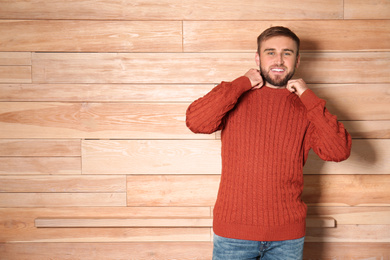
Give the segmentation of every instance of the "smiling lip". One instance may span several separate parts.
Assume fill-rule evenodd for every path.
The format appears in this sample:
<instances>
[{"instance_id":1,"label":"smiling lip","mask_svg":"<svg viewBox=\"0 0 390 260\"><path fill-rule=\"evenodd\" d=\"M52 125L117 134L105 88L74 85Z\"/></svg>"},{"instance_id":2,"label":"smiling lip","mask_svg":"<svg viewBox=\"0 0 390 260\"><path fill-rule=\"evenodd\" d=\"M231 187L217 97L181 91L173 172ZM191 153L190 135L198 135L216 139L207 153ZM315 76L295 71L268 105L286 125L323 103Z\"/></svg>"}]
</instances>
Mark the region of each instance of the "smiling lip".
<instances>
[{"instance_id":1,"label":"smiling lip","mask_svg":"<svg viewBox=\"0 0 390 260\"><path fill-rule=\"evenodd\" d=\"M279 68L272 68L271 70L272 72L281 73L285 71L285 69Z\"/></svg>"}]
</instances>

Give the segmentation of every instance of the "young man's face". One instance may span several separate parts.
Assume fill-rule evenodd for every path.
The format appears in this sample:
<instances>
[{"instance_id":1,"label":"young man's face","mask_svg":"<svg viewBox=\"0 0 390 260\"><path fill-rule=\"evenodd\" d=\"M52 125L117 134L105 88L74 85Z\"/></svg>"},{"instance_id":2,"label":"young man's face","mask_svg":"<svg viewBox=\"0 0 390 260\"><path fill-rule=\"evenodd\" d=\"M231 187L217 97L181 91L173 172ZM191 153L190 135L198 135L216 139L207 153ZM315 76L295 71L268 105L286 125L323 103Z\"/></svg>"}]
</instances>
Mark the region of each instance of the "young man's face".
<instances>
[{"instance_id":1,"label":"young man's face","mask_svg":"<svg viewBox=\"0 0 390 260\"><path fill-rule=\"evenodd\" d=\"M265 85L270 87L277 88L285 87L288 81L291 79L295 72L295 69L298 68L300 61L300 56L296 54L298 51L297 46L293 39L283 36L276 36L266 40L261 43L260 48L260 54L256 53L256 62L260 69L260 72L263 77L265 81Z\"/></svg>"}]
</instances>

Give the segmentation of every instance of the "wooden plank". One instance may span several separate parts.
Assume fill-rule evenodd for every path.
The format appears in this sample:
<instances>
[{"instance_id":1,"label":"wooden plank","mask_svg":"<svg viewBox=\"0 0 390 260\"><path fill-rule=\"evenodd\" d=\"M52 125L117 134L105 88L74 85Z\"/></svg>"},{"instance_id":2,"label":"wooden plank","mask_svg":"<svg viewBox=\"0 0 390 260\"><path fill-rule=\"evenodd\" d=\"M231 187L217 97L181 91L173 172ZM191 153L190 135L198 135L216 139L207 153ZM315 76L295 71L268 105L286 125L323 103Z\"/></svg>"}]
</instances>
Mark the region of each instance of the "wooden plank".
<instances>
[{"instance_id":1,"label":"wooden plank","mask_svg":"<svg viewBox=\"0 0 390 260\"><path fill-rule=\"evenodd\" d=\"M6 102L8 101L51 102L55 101L60 102L164 102L191 102L209 92L216 85L212 84L190 84L186 85L182 84L178 85L170 84L0 84L0 101ZM371 120L388 119L389 105L390 101L387 94L390 88L390 83L383 84L309 84L308 87L312 89L319 97L327 100L327 106L330 110L341 118L348 120Z\"/></svg>"},{"instance_id":2,"label":"wooden plank","mask_svg":"<svg viewBox=\"0 0 390 260\"><path fill-rule=\"evenodd\" d=\"M369 259L374 260L388 259L390 256L390 243L337 243L333 242L329 243L313 242L305 242L304 253L303 259L325 259L329 260L334 259L346 259L365 260Z\"/></svg>"},{"instance_id":3,"label":"wooden plank","mask_svg":"<svg viewBox=\"0 0 390 260\"><path fill-rule=\"evenodd\" d=\"M47 218L62 218L65 216L69 218L97 218L97 211L99 217L108 219L117 218L209 218L211 215L211 211L210 207L121 207L109 206L107 207L62 207L30 208L32 207L24 208L20 207L16 208L0 208L0 220L9 222L13 220L19 223L23 223L23 228L34 229L34 223L35 219L44 217ZM17 229L19 225L9 225L8 229ZM0 225L0 230L7 227L4 225ZM12 232L17 232L17 230L13 230Z\"/></svg>"},{"instance_id":4,"label":"wooden plank","mask_svg":"<svg viewBox=\"0 0 390 260\"><path fill-rule=\"evenodd\" d=\"M304 174L373 174L389 174L390 170L390 166L388 162L388 159L390 155L390 139L377 140L371 139L363 139L359 140L353 140L351 155L347 160L338 163L332 162L324 162L311 150L309 153L309 158L304 167Z\"/></svg>"},{"instance_id":5,"label":"wooden plank","mask_svg":"<svg viewBox=\"0 0 390 260\"><path fill-rule=\"evenodd\" d=\"M326 100L326 107L340 119L345 120L390 120L390 96L387 94L390 90L390 84L336 84L334 85L310 85L309 87L315 92L317 96Z\"/></svg>"},{"instance_id":6,"label":"wooden plank","mask_svg":"<svg viewBox=\"0 0 390 260\"><path fill-rule=\"evenodd\" d=\"M317 227L324 228L335 228L336 226L336 221L334 218L330 217L307 217L306 220L306 227L309 228Z\"/></svg>"},{"instance_id":7,"label":"wooden plank","mask_svg":"<svg viewBox=\"0 0 390 260\"><path fill-rule=\"evenodd\" d=\"M58 228L48 230L42 229L37 229L34 224L35 219L40 217L53 218L60 218L65 216L73 218L96 218L97 215L102 218L199 218L203 218L210 217L210 207L127 207L123 206L119 207L110 206L96 207L64 207L59 206L40 208L35 207L25 208L0 208L0 241L14 241L37 240L49 240L53 239L60 241L72 240L73 237L78 240L82 240L84 231L92 234L86 235L85 239L92 241L98 237L102 238L106 241L118 241L123 240L132 241L136 240L136 234L141 237L142 231L138 229L125 229L117 230L117 228L104 229L86 229L74 228L70 229ZM161 233L156 229L145 230L145 236L144 240L150 237L158 241L159 234L166 234L166 236L174 237L175 229L170 229ZM176 238L180 241L180 233ZM207 231L210 237L210 229ZM184 242L187 238L182 238Z\"/></svg>"},{"instance_id":8,"label":"wooden plank","mask_svg":"<svg viewBox=\"0 0 390 260\"><path fill-rule=\"evenodd\" d=\"M212 227L213 218L139 218L109 218L111 219L103 218L37 218L35 221L35 227L40 228L70 228L81 227L85 228L114 227L119 228L132 227L147 228L156 227L160 228L165 227L185 227L189 228L204 227ZM312 227L333 228L337 226L334 218L328 217L310 217L306 219L306 227Z\"/></svg>"},{"instance_id":9,"label":"wooden plank","mask_svg":"<svg viewBox=\"0 0 390 260\"><path fill-rule=\"evenodd\" d=\"M381 138L385 139L389 139L390 137L390 121L388 120L386 121L342 121L342 122L350 134L351 134L352 138L359 138L361 139L370 138L377 139L375 138L381 139Z\"/></svg>"},{"instance_id":10,"label":"wooden plank","mask_svg":"<svg viewBox=\"0 0 390 260\"><path fill-rule=\"evenodd\" d=\"M304 177L305 185L302 197L307 204L311 206L389 206L390 193L388 192L390 188L390 175L305 175Z\"/></svg>"},{"instance_id":11,"label":"wooden plank","mask_svg":"<svg viewBox=\"0 0 390 260\"><path fill-rule=\"evenodd\" d=\"M83 156L82 155L83 174L182 174L219 174L221 162L220 155L220 141L216 140L203 141L189 140L109 140L84 140L82 144Z\"/></svg>"},{"instance_id":12,"label":"wooden plank","mask_svg":"<svg viewBox=\"0 0 390 260\"><path fill-rule=\"evenodd\" d=\"M31 53L29 52L0 52L0 65L17 66L23 66L23 65L27 66L31 65Z\"/></svg>"},{"instance_id":13,"label":"wooden plank","mask_svg":"<svg viewBox=\"0 0 390 260\"><path fill-rule=\"evenodd\" d=\"M337 242L341 243L346 242L360 243L364 242L369 243L390 243L390 229L388 225L338 225L337 228L308 228L306 232L305 238L305 242Z\"/></svg>"},{"instance_id":14,"label":"wooden plank","mask_svg":"<svg viewBox=\"0 0 390 260\"><path fill-rule=\"evenodd\" d=\"M156 138L164 139L171 138L212 139L215 135L196 135L189 131L185 125L185 111L190 103L92 103L10 102L0 102L0 138L8 138L117 138L131 138L135 139ZM382 92L374 92L373 96L365 102L352 103L360 100L336 98L330 101L329 110L341 120L356 120L352 122L346 121L347 129L351 131L354 138L368 137L379 138L387 138L389 134L389 123L390 111L386 95L380 98ZM370 120L381 119L377 122L367 121L358 122L357 120ZM350 104L355 109L348 109Z\"/></svg>"},{"instance_id":15,"label":"wooden plank","mask_svg":"<svg viewBox=\"0 0 390 260\"><path fill-rule=\"evenodd\" d=\"M133 139L140 138L159 138L164 139L181 138L189 138L211 139L215 136L195 135L185 126L185 114L188 104L146 103L74 103L26 102L22 103L14 102L0 102L0 138L129 138Z\"/></svg>"},{"instance_id":16,"label":"wooden plank","mask_svg":"<svg viewBox=\"0 0 390 260\"><path fill-rule=\"evenodd\" d=\"M0 174L7 175L24 174L22 175L43 174L81 174L81 157L0 157Z\"/></svg>"},{"instance_id":17,"label":"wooden plank","mask_svg":"<svg viewBox=\"0 0 390 260\"><path fill-rule=\"evenodd\" d=\"M390 15L390 1L376 0L366 1L362 0L344 0L344 19L389 19Z\"/></svg>"},{"instance_id":18,"label":"wooden plank","mask_svg":"<svg viewBox=\"0 0 390 260\"><path fill-rule=\"evenodd\" d=\"M370 52L366 53L306 53L301 55L301 64L296 76L302 78L309 83L328 83L332 82L343 83L353 83L357 84L364 83L386 83L390 82L390 73L375 71L381 67L389 68L390 64L390 52L378 53ZM357 65L360 69L359 70L355 69Z\"/></svg>"},{"instance_id":19,"label":"wooden plank","mask_svg":"<svg viewBox=\"0 0 390 260\"><path fill-rule=\"evenodd\" d=\"M135 0L130 2L126 2L115 0L84 0L54 1L34 0L30 1L24 0L18 0L14 1L5 1L2 5L0 12L0 18L7 19L67 19L136 20L247 20L260 18L264 20L273 20L277 17L282 17L287 20L292 19L339 19L343 18L343 2L340 0L331 0L326 2L305 0L304 1L296 0L289 1L279 0L271 2L244 0L239 2L232 0L226 0L222 5L219 1L191 0L187 1L171 0L165 0L162 2L158 2L151 0ZM305 7L303 11L302 6Z\"/></svg>"},{"instance_id":20,"label":"wooden plank","mask_svg":"<svg viewBox=\"0 0 390 260\"><path fill-rule=\"evenodd\" d=\"M216 198L220 176L218 175L205 175L199 176L189 175L185 176L165 175L157 175L153 176L149 175L127 175L127 206L213 206Z\"/></svg>"},{"instance_id":21,"label":"wooden plank","mask_svg":"<svg viewBox=\"0 0 390 260\"><path fill-rule=\"evenodd\" d=\"M306 51L370 51L375 50L390 51L390 20L330 20L308 21L209 21L184 21L183 25L184 35L183 47L185 52L246 52L250 51L254 52L258 49L256 40L260 33L269 27L278 25L288 27L294 31L301 40L301 50ZM355 28L351 32L350 28ZM350 33L345 34L346 30Z\"/></svg>"},{"instance_id":22,"label":"wooden plank","mask_svg":"<svg viewBox=\"0 0 390 260\"><path fill-rule=\"evenodd\" d=\"M178 21L87 21L73 20L69 21L59 20L2 20L0 23L0 30L2 33L0 36L0 49L3 51L24 51L69 52L182 52L182 23Z\"/></svg>"},{"instance_id":23,"label":"wooden plank","mask_svg":"<svg viewBox=\"0 0 390 260\"><path fill-rule=\"evenodd\" d=\"M201 242L210 241L210 228L80 228L48 228L32 233L27 233L23 236L17 235L7 232L4 236L7 242L78 242L82 243L89 242Z\"/></svg>"},{"instance_id":24,"label":"wooden plank","mask_svg":"<svg viewBox=\"0 0 390 260\"><path fill-rule=\"evenodd\" d=\"M190 102L208 93L215 85L213 84L0 84L0 101L24 101L77 102Z\"/></svg>"},{"instance_id":25,"label":"wooden plank","mask_svg":"<svg viewBox=\"0 0 390 260\"><path fill-rule=\"evenodd\" d=\"M83 154L82 158L83 170L83 174L219 174L221 170L220 140L214 140L98 140L84 140L82 144ZM388 174L390 170L388 160L390 153L390 140L363 139L361 140L353 140L352 150L350 158L345 161L339 163L322 161L314 152L310 152L308 160L303 170L304 174Z\"/></svg>"},{"instance_id":26,"label":"wooden plank","mask_svg":"<svg viewBox=\"0 0 390 260\"><path fill-rule=\"evenodd\" d=\"M182 219L174 218L126 218L119 219L117 218L113 219L93 218L76 218L78 219L70 218L36 218L35 221L35 227L40 228L56 228L63 227L61 228L88 227L114 227L118 228L125 227L132 227L145 228L156 227L160 228L165 227L184 227L188 228L203 227L212 227L212 218L186 218Z\"/></svg>"},{"instance_id":27,"label":"wooden plank","mask_svg":"<svg viewBox=\"0 0 390 260\"><path fill-rule=\"evenodd\" d=\"M308 207L308 217L318 216L325 217L330 217L336 219L338 225L390 225L390 207Z\"/></svg>"},{"instance_id":28,"label":"wooden plank","mask_svg":"<svg viewBox=\"0 0 390 260\"><path fill-rule=\"evenodd\" d=\"M142 175L133 176L129 175L127 178L127 206L212 206L216 198L219 181L218 175ZM389 206L389 201L390 175L304 175L305 186L302 199L310 206ZM349 197L344 195L349 193Z\"/></svg>"},{"instance_id":29,"label":"wooden plank","mask_svg":"<svg viewBox=\"0 0 390 260\"><path fill-rule=\"evenodd\" d=\"M85 207L108 206L126 206L126 193L76 193L72 192L70 193L0 193L0 207L8 208L17 207Z\"/></svg>"},{"instance_id":30,"label":"wooden plank","mask_svg":"<svg viewBox=\"0 0 390 260\"><path fill-rule=\"evenodd\" d=\"M254 59L254 53L142 53L33 53L33 83L144 83L148 84L155 83L175 83L179 84L218 83L224 80L232 80L242 75L251 67L256 67ZM352 83L365 84L386 83L390 82L390 75L386 70L390 65L390 52L378 53L302 53L301 64L296 76L304 78L307 83L325 83L329 84ZM357 66L361 69L356 70Z\"/></svg>"},{"instance_id":31,"label":"wooden plank","mask_svg":"<svg viewBox=\"0 0 390 260\"><path fill-rule=\"evenodd\" d=\"M66 243L62 242L56 243L48 243L42 242L40 243L0 243L0 255L8 260L14 259L23 260L51 260L55 258L57 260L69 260L69 257L73 259L96 260L119 259L148 259L158 259L162 260L175 259L181 259L185 260L194 259L211 259L212 255L212 242L132 242L109 243Z\"/></svg>"},{"instance_id":32,"label":"wooden plank","mask_svg":"<svg viewBox=\"0 0 390 260\"><path fill-rule=\"evenodd\" d=\"M32 78L31 71L31 67L29 66L0 66L0 83L31 83L32 81L31 76Z\"/></svg>"},{"instance_id":33,"label":"wooden plank","mask_svg":"<svg viewBox=\"0 0 390 260\"><path fill-rule=\"evenodd\" d=\"M110 192L126 192L126 177L118 175L104 176L103 175L97 176L92 175L86 176L62 176L64 175L57 176L53 175L47 176L38 176L0 176L0 192L43 192L52 193L61 192L72 192L76 193L91 192L101 192L105 193Z\"/></svg>"},{"instance_id":34,"label":"wooden plank","mask_svg":"<svg viewBox=\"0 0 390 260\"><path fill-rule=\"evenodd\" d=\"M127 259L130 255L135 259L148 259L152 256L156 259L166 260L171 259L211 259L213 246L211 242L148 242L94 243L49 243L42 242L38 243L0 243L0 254L7 260L13 259L24 260L50 260L54 258L57 260L68 260L69 257L90 260ZM359 260L370 259L377 260L389 258L389 243L337 243L305 242L304 255L303 259L352 259Z\"/></svg>"},{"instance_id":35,"label":"wooden plank","mask_svg":"<svg viewBox=\"0 0 390 260\"><path fill-rule=\"evenodd\" d=\"M0 156L25 156L56 157L74 157L81 156L81 141L76 139L0 139Z\"/></svg>"}]
</instances>

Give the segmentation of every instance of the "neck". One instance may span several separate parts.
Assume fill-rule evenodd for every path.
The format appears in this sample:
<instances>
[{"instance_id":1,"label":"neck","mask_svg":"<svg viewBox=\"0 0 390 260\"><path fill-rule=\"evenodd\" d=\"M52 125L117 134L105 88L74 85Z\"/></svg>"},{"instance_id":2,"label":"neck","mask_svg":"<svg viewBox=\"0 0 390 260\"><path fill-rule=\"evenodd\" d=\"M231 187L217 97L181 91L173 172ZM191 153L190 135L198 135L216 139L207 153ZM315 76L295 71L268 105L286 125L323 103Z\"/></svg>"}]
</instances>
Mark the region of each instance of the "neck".
<instances>
[{"instance_id":1,"label":"neck","mask_svg":"<svg viewBox=\"0 0 390 260\"><path fill-rule=\"evenodd\" d=\"M273 85L268 82L266 82L265 85L267 87L275 89L282 89L286 88L286 85L282 86L277 86Z\"/></svg>"}]
</instances>

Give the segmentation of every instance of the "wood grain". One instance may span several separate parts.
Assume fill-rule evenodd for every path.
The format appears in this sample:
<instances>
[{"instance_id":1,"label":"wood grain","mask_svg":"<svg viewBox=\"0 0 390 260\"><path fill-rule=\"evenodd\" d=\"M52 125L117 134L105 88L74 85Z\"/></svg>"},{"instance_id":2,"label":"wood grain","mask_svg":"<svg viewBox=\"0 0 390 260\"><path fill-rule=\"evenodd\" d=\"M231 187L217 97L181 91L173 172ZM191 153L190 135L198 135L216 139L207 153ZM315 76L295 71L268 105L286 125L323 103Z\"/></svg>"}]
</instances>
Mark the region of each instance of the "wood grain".
<instances>
[{"instance_id":1,"label":"wood grain","mask_svg":"<svg viewBox=\"0 0 390 260\"><path fill-rule=\"evenodd\" d=\"M27 233L22 237L11 234L4 234L6 240L12 242L77 242L81 243L88 242L191 242L210 241L210 228L118 228L50 228L37 232Z\"/></svg>"},{"instance_id":2,"label":"wood grain","mask_svg":"<svg viewBox=\"0 0 390 260\"><path fill-rule=\"evenodd\" d=\"M173 228L174 227L178 228L179 227L193 228L200 227L212 227L212 218L152 218L148 218L113 218L109 219L97 218L39 218L35 219L35 227L40 228L70 228L81 227L85 228L98 227L109 227L124 228L128 227L132 228L136 227L143 228L159 227L157 228L169 227Z\"/></svg>"},{"instance_id":3,"label":"wood grain","mask_svg":"<svg viewBox=\"0 0 390 260\"><path fill-rule=\"evenodd\" d=\"M336 242L340 243L347 242L360 243L364 242L369 243L375 242L386 243L390 243L390 230L388 225L338 225L337 228L308 228L305 237L305 242Z\"/></svg>"},{"instance_id":4,"label":"wood grain","mask_svg":"<svg viewBox=\"0 0 390 260\"><path fill-rule=\"evenodd\" d=\"M81 141L77 139L12 139L0 139L0 156L24 156L29 157L33 156L44 157L74 157L81 156Z\"/></svg>"},{"instance_id":5,"label":"wood grain","mask_svg":"<svg viewBox=\"0 0 390 260\"><path fill-rule=\"evenodd\" d=\"M136 259L148 259L152 254L155 259L166 260L176 258L185 260L194 259L211 259L212 255L212 242L156 242L152 243L148 242L142 243L137 242L107 243L44 243L0 243L0 253L7 259L30 260L48 260L54 257L59 260L69 259L68 256L73 257L77 257L88 260L126 259L130 256ZM377 260L389 258L389 243L324 243L306 242L305 246L303 259L354 259L358 260L369 259Z\"/></svg>"},{"instance_id":6,"label":"wood grain","mask_svg":"<svg viewBox=\"0 0 390 260\"><path fill-rule=\"evenodd\" d=\"M118 206L96 207L52 207L38 208L40 207L33 208L29 207L25 208L21 207L15 208L0 208L0 219L2 224L7 223L11 223L12 219L17 221L14 223L23 223L25 228L29 228L34 227L34 220L41 217L50 218L61 218L65 217L72 218L91 218L96 217L96 212L99 212L99 217L104 218L172 218L206 218L211 216L210 207L128 207ZM17 225L9 225L8 228L17 228ZM8 225L0 225L0 228L6 228Z\"/></svg>"},{"instance_id":7,"label":"wood grain","mask_svg":"<svg viewBox=\"0 0 390 260\"><path fill-rule=\"evenodd\" d=\"M67 260L71 257L76 257L87 260L127 259L130 256L135 259L148 259L151 255L156 259L166 260L176 258L185 260L194 259L211 259L212 255L212 242L146 242L142 243L138 242L106 243L59 243L41 242L39 243L0 243L0 254L6 259L31 260L48 260L54 257L59 260ZM368 259L379 260L388 258L390 245L387 243L335 243L305 242L304 255L303 259L352 259L361 260Z\"/></svg>"},{"instance_id":8,"label":"wood grain","mask_svg":"<svg viewBox=\"0 0 390 260\"><path fill-rule=\"evenodd\" d=\"M210 139L215 136L195 135L185 126L185 114L188 104L146 103L76 103L26 102L22 103L14 102L0 102L0 138L123 138L129 138L133 139L146 138L178 139L191 138Z\"/></svg>"},{"instance_id":9,"label":"wood grain","mask_svg":"<svg viewBox=\"0 0 390 260\"><path fill-rule=\"evenodd\" d=\"M330 217L335 219L338 225L373 225L377 224L382 225L390 225L390 207L364 207L358 206L360 207L308 207L308 211L307 213L308 217L313 216Z\"/></svg>"},{"instance_id":10,"label":"wood grain","mask_svg":"<svg viewBox=\"0 0 390 260\"><path fill-rule=\"evenodd\" d=\"M71 192L75 193L92 192L100 192L104 193L111 192L126 192L126 177L118 175L104 176L103 175L97 176L92 175L80 176L65 176L61 175L59 176L51 175L49 176L0 176L0 192L9 192L40 193L38 192L47 193L64 193Z\"/></svg>"},{"instance_id":11,"label":"wood grain","mask_svg":"<svg viewBox=\"0 0 390 260\"><path fill-rule=\"evenodd\" d=\"M0 101L28 101L32 102L36 101L47 102L119 102L190 102L208 93L215 85L213 84L0 84Z\"/></svg>"},{"instance_id":12,"label":"wood grain","mask_svg":"<svg viewBox=\"0 0 390 260\"><path fill-rule=\"evenodd\" d=\"M182 174L211 174L220 173L220 166L221 162L220 155L220 142L216 140L200 141L192 140L112 140L85 140L82 145L83 153L83 174Z\"/></svg>"},{"instance_id":13,"label":"wood grain","mask_svg":"<svg viewBox=\"0 0 390 260\"><path fill-rule=\"evenodd\" d=\"M390 166L388 162L390 139L379 140L369 139L361 140L353 140L351 154L347 160L338 163L332 162L324 162L311 150L309 153L309 158L304 167L304 174L352 174L388 174L390 171Z\"/></svg>"},{"instance_id":14,"label":"wood grain","mask_svg":"<svg viewBox=\"0 0 390 260\"><path fill-rule=\"evenodd\" d=\"M368 259L377 260L386 259L390 257L390 243L367 243L363 242L351 243L346 243L332 242L328 243L314 242L305 242L304 255L303 259L322 259L326 260L337 259L352 259L361 260Z\"/></svg>"},{"instance_id":15,"label":"wood grain","mask_svg":"<svg viewBox=\"0 0 390 260\"><path fill-rule=\"evenodd\" d=\"M342 120L390 120L390 97L388 94L390 90L390 84L336 84L334 85L313 85L309 86L315 93L319 97L327 101L326 106L329 110L332 113Z\"/></svg>"},{"instance_id":16,"label":"wood grain","mask_svg":"<svg viewBox=\"0 0 390 260\"><path fill-rule=\"evenodd\" d=\"M126 206L126 193L79 193L69 192L67 193L0 193L0 207L6 208L19 207L80 207L103 206Z\"/></svg>"},{"instance_id":17,"label":"wood grain","mask_svg":"<svg viewBox=\"0 0 390 260\"><path fill-rule=\"evenodd\" d=\"M220 140L85 140L82 144L83 154L82 158L83 162L83 174L219 174L221 171ZM353 140L352 150L350 158L345 161L338 163L322 161L315 153L311 152L304 168L304 174L381 174L385 175L389 173L389 166L388 161L390 150L389 140L371 139Z\"/></svg>"},{"instance_id":18,"label":"wood grain","mask_svg":"<svg viewBox=\"0 0 390 260\"><path fill-rule=\"evenodd\" d=\"M188 228L205 227L212 227L213 218L152 218L111 218L110 219L104 218L39 218L35 219L35 227L40 228L73 228L77 227L90 228L109 227L124 228L128 227L132 228L136 227L143 228L159 227L157 228L170 227L184 227ZM310 217L306 219L306 227L336 228L336 220L330 217Z\"/></svg>"},{"instance_id":19,"label":"wood grain","mask_svg":"<svg viewBox=\"0 0 390 260\"><path fill-rule=\"evenodd\" d=\"M0 174L5 175L32 175L41 174L45 175L50 174L81 174L81 157L23 157L25 156L17 157L13 156L11 157L0 157Z\"/></svg>"},{"instance_id":20,"label":"wood grain","mask_svg":"<svg viewBox=\"0 0 390 260\"><path fill-rule=\"evenodd\" d=\"M390 15L390 1L374 0L370 1L358 0L344 0L344 18L347 19L389 19Z\"/></svg>"},{"instance_id":21,"label":"wood grain","mask_svg":"<svg viewBox=\"0 0 390 260\"><path fill-rule=\"evenodd\" d=\"M57 53L33 53L33 63L32 74L34 83L143 83L147 84L154 83L175 83L179 84L218 83L224 80L232 80L242 75L251 67L256 67L253 53L141 53L67 53L63 54ZM390 64L390 52L378 53L363 53L354 52L350 53L302 53L301 64L296 76L304 78L307 83L325 83L330 84L339 83L390 83L390 74L386 71Z\"/></svg>"},{"instance_id":22,"label":"wood grain","mask_svg":"<svg viewBox=\"0 0 390 260\"><path fill-rule=\"evenodd\" d=\"M366 120L368 121L342 121L342 122L346 128L353 138L360 138L362 139L367 138L371 138L375 139L378 138L389 139L390 137L390 122L389 120L383 121L370 121Z\"/></svg>"},{"instance_id":23,"label":"wood grain","mask_svg":"<svg viewBox=\"0 0 390 260\"><path fill-rule=\"evenodd\" d=\"M258 49L256 40L260 33L271 26L286 26L295 32L301 40L301 51L342 51L346 52L355 51L390 51L390 20L331 20L309 21L293 21L288 21L184 21L183 25L184 31L183 35L184 39L183 47L185 52L254 52ZM384 39L378 42L377 38ZM350 33L345 34L346 30Z\"/></svg>"},{"instance_id":24,"label":"wood grain","mask_svg":"<svg viewBox=\"0 0 390 260\"><path fill-rule=\"evenodd\" d=\"M390 175L304 175L305 185L302 198L308 205L315 206L383 206L388 207L390 195L388 191L390 187Z\"/></svg>"},{"instance_id":25,"label":"wood grain","mask_svg":"<svg viewBox=\"0 0 390 260\"><path fill-rule=\"evenodd\" d=\"M31 65L31 53L29 52L0 52L0 65L17 66L23 66L23 65L27 66Z\"/></svg>"},{"instance_id":26,"label":"wood grain","mask_svg":"<svg viewBox=\"0 0 390 260\"><path fill-rule=\"evenodd\" d=\"M31 71L31 67L29 66L1 66L0 64L0 83L31 83L32 81L31 76L32 78Z\"/></svg>"},{"instance_id":27,"label":"wood grain","mask_svg":"<svg viewBox=\"0 0 390 260\"><path fill-rule=\"evenodd\" d=\"M220 176L218 175L204 175L200 176L190 175L186 176L164 175L157 175L153 176L147 175L127 175L127 206L213 206L216 198Z\"/></svg>"},{"instance_id":28,"label":"wood grain","mask_svg":"<svg viewBox=\"0 0 390 260\"><path fill-rule=\"evenodd\" d=\"M0 50L9 52L16 51L34 51L57 52L182 52L182 23L178 21L99 21L89 21L71 20L67 21L59 20L0 20L0 30L2 33L0 36Z\"/></svg>"},{"instance_id":29,"label":"wood grain","mask_svg":"<svg viewBox=\"0 0 390 260\"><path fill-rule=\"evenodd\" d=\"M219 175L196 175L188 176L166 175L146 175L131 176L127 176L127 206L213 206L216 198L219 181ZM302 199L311 206L389 206L389 193L390 177L387 175L304 175L305 186ZM349 197L344 195L349 193Z\"/></svg>"},{"instance_id":30,"label":"wood grain","mask_svg":"<svg viewBox=\"0 0 390 260\"><path fill-rule=\"evenodd\" d=\"M35 243L27 243L0 243L0 253L5 259L10 260L14 259L23 260L52 260L54 256L56 260L68 260L71 258L75 258L87 260L130 259L159 259L163 260L178 259L186 260L195 259L211 259L212 249L212 242L122 242L92 243L66 243L62 242L56 243L45 242Z\"/></svg>"},{"instance_id":31,"label":"wood grain","mask_svg":"<svg viewBox=\"0 0 390 260\"><path fill-rule=\"evenodd\" d=\"M4 2L0 11L0 18L7 19L66 19L133 20L251 20L255 19L274 20L276 17L286 19L339 19L343 17L343 2L340 0L331 0L326 2L305 0L303 1L296 0L288 1L279 0L271 2L254 2L250 0L244 0L239 2L232 0L226 0L222 5L219 1L193 0L186 1L174 0L166 0L158 2L151 0L135 0L130 2L126 2L115 0L85 0L77 1L75 0L50 2L42 0L34 0L32 1L22 0Z\"/></svg>"}]
</instances>

